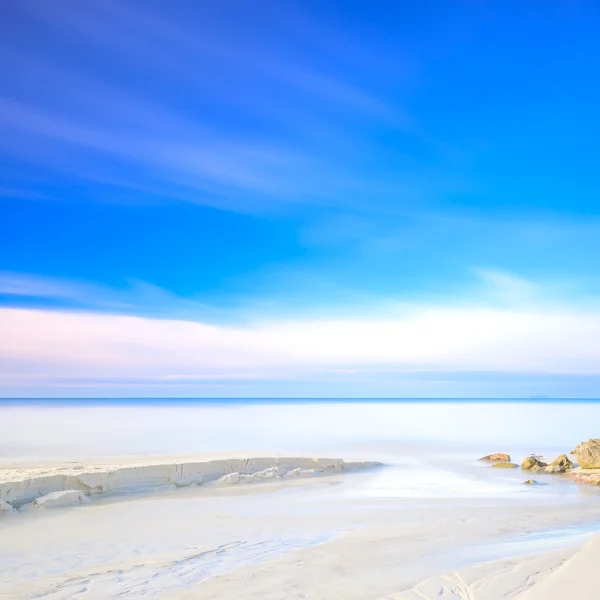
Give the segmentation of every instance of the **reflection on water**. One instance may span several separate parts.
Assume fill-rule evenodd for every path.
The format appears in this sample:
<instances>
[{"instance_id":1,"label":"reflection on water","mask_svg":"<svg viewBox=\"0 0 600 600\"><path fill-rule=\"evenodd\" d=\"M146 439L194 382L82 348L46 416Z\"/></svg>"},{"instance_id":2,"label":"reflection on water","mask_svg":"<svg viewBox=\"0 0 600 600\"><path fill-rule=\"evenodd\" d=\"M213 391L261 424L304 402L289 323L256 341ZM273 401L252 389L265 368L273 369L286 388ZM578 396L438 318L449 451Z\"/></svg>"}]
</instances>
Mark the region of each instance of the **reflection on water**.
<instances>
[{"instance_id":1,"label":"reflection on water","mask_svg":"<svg viewBox=\"0 0 600 600\"><path fill-rule=\"evenodd\" d=\"M600 495L600 490L592 486L584 486L574 483L561 475L550 475L543 473L524 473L521 469L499 470L475 460L476 453L467 458L463 453L453 454L450 450L446 450L443 461L437 461L435 455L427 455L409 460L403 455L393 459L388 453L386 466L369 474L355 476L361 481L355 482L350 493L356 497L367 498L414 498L429 499L440 498L472 500L477 499L512 499L520 503L542 503L546 501L554 504L559 499L561 503L584 502L588 500L597 502ZM539 485L525 485L524 480L534 477ZM382 455L376 455L379 460Z\"/></svg>"}]
</instances>

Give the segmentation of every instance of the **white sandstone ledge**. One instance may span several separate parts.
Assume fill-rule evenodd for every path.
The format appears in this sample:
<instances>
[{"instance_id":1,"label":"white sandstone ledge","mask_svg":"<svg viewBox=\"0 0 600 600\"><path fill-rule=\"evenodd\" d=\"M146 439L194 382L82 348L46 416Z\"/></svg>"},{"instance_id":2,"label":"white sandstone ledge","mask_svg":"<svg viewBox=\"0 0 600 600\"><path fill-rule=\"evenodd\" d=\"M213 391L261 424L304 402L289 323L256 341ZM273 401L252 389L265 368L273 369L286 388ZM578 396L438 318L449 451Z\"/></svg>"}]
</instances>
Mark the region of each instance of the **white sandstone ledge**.
<instances>
[{"instance_id":1,"label":"white sandstone ledge","mask_svg":"<svg viewBox=\"0 0 600 600\"><path fill-rule=\"evenodd\" d=\"M158 464L138 464L134 466L110 467L77 467L69 469L46 470L43 474L17 472L12 480L0 481L0 512L17 509L29 503L28 508L63 506L77 503L86 497L108 493L136 493L168 486L178 487L211 483L226 485L250 483L296 477L311 477L338 474L346 471L370 468L382 465L376 462L346 462L341 459L319 458L256 458L234 459Z\"/></svg>"}]
</instances>

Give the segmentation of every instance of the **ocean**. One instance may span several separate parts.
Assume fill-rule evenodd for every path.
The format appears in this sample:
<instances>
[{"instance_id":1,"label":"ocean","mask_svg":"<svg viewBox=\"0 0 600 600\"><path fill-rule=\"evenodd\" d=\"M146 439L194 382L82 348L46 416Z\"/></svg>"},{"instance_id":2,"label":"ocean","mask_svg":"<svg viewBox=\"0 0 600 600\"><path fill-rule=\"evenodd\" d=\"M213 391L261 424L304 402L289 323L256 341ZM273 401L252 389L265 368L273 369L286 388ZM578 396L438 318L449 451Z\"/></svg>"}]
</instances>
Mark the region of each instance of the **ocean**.
<instances>
[{"instance_id":1,"label":"ocean","mask_svg":"<svg viewBox=\"0 0 600 600\"><path fill-rule=\"evenodd\" d=\"M430 445L475 451L535 453L569 452L578 442L600 436L600 400L364 400L283 400L254 399L225 399L19 400L0 400L0 456L6 458L74 458L119 455L271 450L314 453L318 451L407 444Z\"/></svg>"}]
</instances>

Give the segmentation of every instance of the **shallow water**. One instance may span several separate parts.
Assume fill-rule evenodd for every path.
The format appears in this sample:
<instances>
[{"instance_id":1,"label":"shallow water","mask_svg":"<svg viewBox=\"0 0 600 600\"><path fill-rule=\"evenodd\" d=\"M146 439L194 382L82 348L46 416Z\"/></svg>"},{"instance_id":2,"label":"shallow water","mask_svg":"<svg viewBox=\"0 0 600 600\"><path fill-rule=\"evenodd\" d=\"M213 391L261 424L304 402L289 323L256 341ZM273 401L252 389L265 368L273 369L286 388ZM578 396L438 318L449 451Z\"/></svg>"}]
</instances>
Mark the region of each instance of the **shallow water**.
<instances>
[{"instance_id":1,"label":"shallow water","mask_svg":"<svg viewBox=\"0 0 600 600\"><path fill-rule=\"evenodd\" d=\"M461 567L487 562L533 555L538 553L574 547L581 547L600 531L600 521L594 521L589 523L559 528L554 528L543 531L530 532L499 541L473 546L454 554L454 558L458 560Z\"/></svg>"}]
</instances>

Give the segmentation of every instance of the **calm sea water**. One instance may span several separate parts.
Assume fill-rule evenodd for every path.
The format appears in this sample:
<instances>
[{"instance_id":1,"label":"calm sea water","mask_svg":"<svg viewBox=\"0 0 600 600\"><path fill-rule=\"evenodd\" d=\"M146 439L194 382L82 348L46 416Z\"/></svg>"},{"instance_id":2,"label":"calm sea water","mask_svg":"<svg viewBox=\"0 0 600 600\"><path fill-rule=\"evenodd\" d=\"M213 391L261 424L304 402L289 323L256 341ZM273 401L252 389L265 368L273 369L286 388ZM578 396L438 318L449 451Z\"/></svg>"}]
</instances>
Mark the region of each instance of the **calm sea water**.
<instances>
[{"instance_id":1,"label":"calm sea water","mask_svg":"<svg viewBox=\"0 0 600 600\"><path fill-rule=\"evenodd\" d=\"M360 452L361 448L379 449L383 453L391 447L420 445L493 452L498 451L521 453L567 452L580 441L600 436L600 401L563 400L559 401L338 401L213 400L153 400L136 400L0 401L0 456L5 458L52 457L86 457L131 454L150 454L226 451L264 451L316 453L335 450Z\"/></svg>"}]
</instances>

